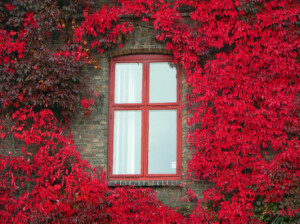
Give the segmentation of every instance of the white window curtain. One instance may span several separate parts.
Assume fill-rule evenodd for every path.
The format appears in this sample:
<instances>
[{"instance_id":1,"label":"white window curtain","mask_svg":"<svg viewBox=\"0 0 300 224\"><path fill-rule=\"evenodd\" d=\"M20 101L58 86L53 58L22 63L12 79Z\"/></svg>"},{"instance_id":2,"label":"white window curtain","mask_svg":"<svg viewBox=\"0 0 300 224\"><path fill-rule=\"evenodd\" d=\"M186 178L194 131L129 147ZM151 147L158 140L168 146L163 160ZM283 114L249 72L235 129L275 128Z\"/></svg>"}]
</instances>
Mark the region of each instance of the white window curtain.
<instances>
[{"instance_id":1,"label":"white window curtain","mask_svg":"<svg viewBox=\"0 0 300 224\"><path fill-rule=\"evenodd\" d=\"M114 129L113 166L113 174L117 175L120 174L140 174L141 170L141 111L137 110L133 110L129 111L114 111Z\"/></svg>"},{"instance_id":2,"label":"white window curtain","mask_svg":"<svg viewBox=\"0 0 300 224\"><path fill-rule=\"evenodd\" d=\"M142 63L116 63L115 68L115 103L141 103L142 101Z\"/></svg>"}]
</instances>

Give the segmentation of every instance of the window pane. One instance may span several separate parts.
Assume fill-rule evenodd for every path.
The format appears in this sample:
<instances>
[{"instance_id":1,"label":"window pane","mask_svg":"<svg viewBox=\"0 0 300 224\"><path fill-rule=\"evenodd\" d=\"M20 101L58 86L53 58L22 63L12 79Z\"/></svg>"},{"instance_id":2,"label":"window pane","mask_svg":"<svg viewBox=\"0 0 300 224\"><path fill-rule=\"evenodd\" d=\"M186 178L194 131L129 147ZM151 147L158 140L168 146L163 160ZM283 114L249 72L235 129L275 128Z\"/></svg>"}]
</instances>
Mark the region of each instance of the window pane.
<instances>
[{"instance_id":1,"label":"window pane","mask_svg":"<svg viewBox=\"0 0 300 224\"><path fill-rule=\"evenodd\" d=\"M170 66L170 63L166 62L160 62L158 63L150 63L150 103L174 102L177 102L177 90L176 85L177 87L176 74L176 68Z\"/></svg>"},{"instance_id":2,"label":"window pane","mask_svg":"<svg viewBox=\"0 0 300 224\"><path fill-rule=\"evenodd\" d=\"M113 153L113 174L141 174L141 110L129 110L127 111L114 111L114 130Z\"/></svg>"},{"instance_id":3,"label":"window pane","mask_svg":"<svg viewBox=\"0 0 300 224\"><path fill-rule=\"evenodd\" d=\"M115 103L141 103L142 101L142 63L116 63L115 66Z\"/></svg>"},{"instance_id":4,"label":"window pane","mask_svg":"<svg viewBox=\"0 0 300 224\"><path fill-rule=\"evenodd\" d=\"M149 110L149 147L148 170L148 174L176 174L176 145L177 121L177 110Z\"/></svg>"}]
</instances>

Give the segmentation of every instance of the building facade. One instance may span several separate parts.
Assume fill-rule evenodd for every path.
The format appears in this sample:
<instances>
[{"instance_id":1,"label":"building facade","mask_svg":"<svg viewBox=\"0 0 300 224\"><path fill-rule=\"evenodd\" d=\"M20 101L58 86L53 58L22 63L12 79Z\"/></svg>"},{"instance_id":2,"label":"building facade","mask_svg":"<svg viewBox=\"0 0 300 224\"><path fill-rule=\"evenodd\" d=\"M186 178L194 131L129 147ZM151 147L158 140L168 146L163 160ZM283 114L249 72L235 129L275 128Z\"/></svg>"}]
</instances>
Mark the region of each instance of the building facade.
<instances>
[{"instance_id":1,"label":"building facade","mask_svg":"<svg viewBox=\"0 0 300 224\"><path fill-rule=\"evenodd\" d=\"M177 112L177 122L174 127L174 121L169 129L165 131L166 137L170 137L172 130L177 127L176 144L177 149L176 152L169 152L168 155L176 154L172 161L165 155L165 163L169 164L164 166L163 157L160 153L160 149L156 149L156 157L152 157L153 169L159 167L155 161L161 159L160 170L167 166L172 170L166 170L163 175L161 171L149 170L145 171L146 167L150 167L151 158L144 155L150 151L141 146L143 156L139 155L139 161L143 157L142 164L150 162L142 171L141 175L133 175L140 173L140 169L134 173L130 174L130 171L120 171L120 176L112 170L117 169L114 165L116 158L112 151L117 151L113 144L115 136L114 115L113 111L123 111L127 109L136 111L139 110L144 110L145 105L140 105L133 100L131 105L127 105L124 93L128 92L127 89L121 94L125 101L118 106L112 99L117 91L116 88L115 74L113 72L115 64L119 62L122 66L122 59L125 62L145 62L145 60L152 60L152 62L168 62L172 61L172 57L169 52L165 50L165 45L155 42L155 31L150 27L142 23L134 28L123 48L116 48L97 56L97 61L101 69L94 72L92 67L86 69L85 74L88 78L88 88L95 91L100 90L101 96L97 101L89 116L84 116L83 113L74 117L71 123L71 129L77 146L82 149L81 153L83 158L90 162L93 167L97 166L101 166L107 174L109 185L113 187L114 185L129 186L131 185L143 187L151 187L157 192L158 196L163 203L173 206L179 206L181 197L185 198L187 189L193 189L200 197L202 191L207 187L205 182L198 183L187 179L188 166L188 162L192 155L188 145L184 140L188 132L188 127L186 123L187 107L185 104L185 97L187 90L184 73L177 67L177 91L175 88L177 99L163 105L154 103L154 109L160 109L166 112L161 121L157 120L156 125L172 115L172 110ZM150 125L142 128L144 133L151 129L150 123L151 115L147 114L148 119L143 126ZM144 82L143 86L139 89L147 88L151 88L149 83ZM148 80L151 72L148 70L143 72L149 74L143 78ZM148 136L148 134L137 132L131 136L141 135ZM155 141L160 141L156 138L163 137L159 136L148 137ZM128 116L124 114L124 119L129 120ZM148 96L149 100L146 104L150 103L151 108L150 96ZM165 76L165 70L161 73ZM158 86L156 89L164 89ZM156 146L152 146L154 152ZM128 163L133 164L132 159ZM120 81L124 84L124 79ZM153 133L158 132L153 129ZM166 113L169 109L170 114ZM127 87L129 90L133 87Z\"/></svg>"}]
</instances>

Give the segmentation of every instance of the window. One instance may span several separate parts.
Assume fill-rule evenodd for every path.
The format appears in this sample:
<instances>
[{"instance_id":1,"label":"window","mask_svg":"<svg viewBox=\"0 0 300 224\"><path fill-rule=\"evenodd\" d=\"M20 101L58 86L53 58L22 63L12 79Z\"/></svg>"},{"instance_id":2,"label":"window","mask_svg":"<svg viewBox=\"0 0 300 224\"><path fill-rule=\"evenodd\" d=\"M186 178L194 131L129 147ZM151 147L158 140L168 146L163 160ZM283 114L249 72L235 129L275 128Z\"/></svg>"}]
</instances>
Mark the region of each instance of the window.
<instances>
[{"instance_id":1,"label":"window","mask_svg":"<svg viewBox=\"0 0 300 224\"><path fill-rule=\"evenodd\" d=\"M132 180L139 179L145 180L152 179L180 179L181 171L181 75L171 63L172 57L164 55L133 55L110 59L110 86L109 109L109 142L108 165L108 178L111 180L128 179Z\"/></svg>"}]
</instances>

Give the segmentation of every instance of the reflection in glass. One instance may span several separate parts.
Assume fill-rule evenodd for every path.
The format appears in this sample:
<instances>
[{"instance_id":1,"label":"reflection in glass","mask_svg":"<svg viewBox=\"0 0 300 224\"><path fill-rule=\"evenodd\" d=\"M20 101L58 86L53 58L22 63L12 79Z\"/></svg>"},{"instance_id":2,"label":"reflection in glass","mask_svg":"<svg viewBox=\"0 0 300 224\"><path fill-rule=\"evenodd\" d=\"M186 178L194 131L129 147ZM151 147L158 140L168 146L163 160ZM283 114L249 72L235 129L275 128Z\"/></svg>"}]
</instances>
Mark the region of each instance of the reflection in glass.
<instances>
[{"instance_id":1,"label":"reflection in glass","mask_svg":"<svg viewBox=\"0 0 300 224\"><path fill-rule=\"evenodd\" d=\"M113 158L113 174L141 174L141 110L129 110L127 111L114 111L114 125Z\"/></svg>"},{"instance_id":2,"label":"reflection in glass","mask_svg":"<svg viewBox=\"0 0 300 224\"><path fill-rule=\"evenodd\" d=\"M177 87L176 74L176 68L170 66L170 63L166 62L159 62L157 63L150 63L150 100L149 98L150 103L176 102L177 102L177 90L176 85Z\"/></svg>"},{"instance_id":3,"label":"reflection in glass","mask_svg":"<svg viewBox=\"0 0 300 224\"><path fill-rule=\"evenodd\" d=\"M116 63L115 66L115 103L141 103L142 101L142 63Z\"/></svg>"},{"instance_id":4,"label":"reflection in glass","mask_svg":"<svg viewBox=\"0 0 300 224\"><path fill-rule=\"evenodd\" d=\"M148 160L148 174L176 174L176 142L177 124L176 126L177 110L149 110L149 141L148 145L149 149Z\"/></svg>"}]
</instances>

